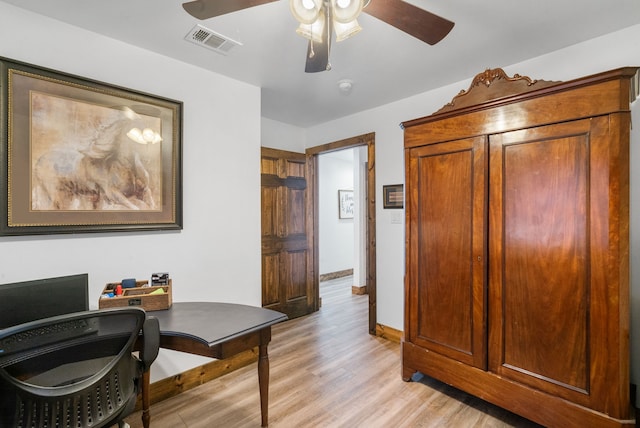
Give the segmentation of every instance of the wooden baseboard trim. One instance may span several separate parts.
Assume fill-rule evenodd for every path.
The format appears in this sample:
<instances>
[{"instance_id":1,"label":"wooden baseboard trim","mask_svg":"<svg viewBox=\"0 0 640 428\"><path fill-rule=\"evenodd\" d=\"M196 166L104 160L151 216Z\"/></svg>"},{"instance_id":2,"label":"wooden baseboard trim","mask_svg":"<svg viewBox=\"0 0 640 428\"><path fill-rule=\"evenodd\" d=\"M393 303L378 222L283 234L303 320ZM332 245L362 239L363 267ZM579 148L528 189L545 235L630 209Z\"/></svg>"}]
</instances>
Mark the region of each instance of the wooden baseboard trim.
<instances>
[{"instance_id":1,"label":"wooden baseboard trim","mask_svg":"<svg viewBox=\"0 0 640 428\"><path fill-rule=\"evenodd\" d=\"M366 285L362 286L352 286L352 294L357 295L363 295L367 294L367 290L368 290Z\"/></svg>"},{"instance_id":2,"label":"wooden baseboard trim","mask_svg":"<svg viewBox=\"0 0 640 428\"><path fill-rule=\"evenodd\" d=\"M150 386L150 404L152 405L191 389L243 367L258 361L258 348L254 348L253 350L245 351L234 356L223 360L214 360L209 363L191 369L173 376L154 382ZM141 397L139 396L135 411L142 410Z\"/></svg>"},{"instance_id":3,"label":"wooden baseboard trim","mask_svg":"<svg viewBox=\"0 0 640 428\"><path fill-rule=\"evenodd\" d=\"M381 324L376 324L376 336L384 338L389 340L395 343L400 343L403 336L403 331L398 330Z\"/></svg>"},{"instance_id":4,"label":"wooden baseboard trim","mask_svg":"<svg viewBox=\"0 0 640 428\"><path fill-rule=\"evenodd\" d=\"M322 274L319 275L319 281L321 282L353 275L353 269L348 269L340 271L339 271Z\"/></svg>"}]
</instances>

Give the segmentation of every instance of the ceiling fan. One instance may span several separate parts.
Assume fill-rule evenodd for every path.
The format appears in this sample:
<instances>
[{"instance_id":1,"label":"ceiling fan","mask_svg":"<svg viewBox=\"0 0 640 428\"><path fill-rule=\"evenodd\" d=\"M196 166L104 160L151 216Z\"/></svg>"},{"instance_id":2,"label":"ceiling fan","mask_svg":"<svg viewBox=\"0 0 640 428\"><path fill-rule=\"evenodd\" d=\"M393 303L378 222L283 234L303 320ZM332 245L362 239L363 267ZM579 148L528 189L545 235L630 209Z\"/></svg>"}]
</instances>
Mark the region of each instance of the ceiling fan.
<instances>
[{"instance_id":1,"label":"ceiling fan","mask_svg":"<svg viewBox=\"0 0 640 428\"><path fill-rule=\"evenodd\" d=\"M426 43L433 45L442 40L453 29L454 23L448 20L419 8L402 0L289 0L292 13L300 23L297 33L309 40L305 70L307 72L322 72L330 69L329 56L333 32L336 32L336 41L341 41L361 31L356 19L360 13L364 12ZM193 17L203 20L272 2L277 0L194 0L183 4L183 8Z\"/></svg>"}]
</instances>

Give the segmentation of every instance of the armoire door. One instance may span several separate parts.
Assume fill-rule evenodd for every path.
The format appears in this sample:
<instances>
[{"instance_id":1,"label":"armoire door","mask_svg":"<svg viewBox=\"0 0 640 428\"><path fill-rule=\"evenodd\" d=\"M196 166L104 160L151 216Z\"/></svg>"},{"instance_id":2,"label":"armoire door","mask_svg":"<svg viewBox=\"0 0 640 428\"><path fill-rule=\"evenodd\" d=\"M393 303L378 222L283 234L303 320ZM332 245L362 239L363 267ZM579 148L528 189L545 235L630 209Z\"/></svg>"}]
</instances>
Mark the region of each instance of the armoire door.
<instances>
[{"instance_id":1,"label":"armoire door","mask_svg":"<svg viewBox=\"0 0 640 428\"><path fill-rule=\"evenodd\" d=\"M261 156L261 193L262 265L262 306L285 313L291 318L302 316L317 310L318 304L312 276L313 250L309 236L313 230L311 223L313 217L308 212L308 190L306 172L306 155L299 153L263 148Z\"/></svg>"},{"instance_id":2,"label":"armoire door","mask_svg":"<svg viewBox=\"0 0 640 428\"><path fill-rule=\"evenodd\" d=\"M409 315L406 321L405 334L411 343L476 367L486 369L486 245L487 173L486 136L412 148L407 155L408 207L408 234L410 238L407 249L407 284L406 310Z\"/></svg>"},{"instance_id":3,"label":"armoire door","mask_svg":"<svg viewBox=\"0 0 640 428\"><path fill-rule=\"evenodd\" d=\"M490 137L490 299L490 330L489 369L503 377L609 414L623 414L628 410L617 407L629 386L620 384L622 366L607 364L609 356L614 362L628 358L620 355L619 329L618 298L625 297L607 291L619 289L608 282L618 274L608 270L618 262L608 259L621 231L610 229L618 201L613 199L609 186L618 187L615 173L622 177L625 167L618 157L618 149L609 140L610 125L614 128L616 115L612 115L498 134Z\"/></svg>"}]
</instances>

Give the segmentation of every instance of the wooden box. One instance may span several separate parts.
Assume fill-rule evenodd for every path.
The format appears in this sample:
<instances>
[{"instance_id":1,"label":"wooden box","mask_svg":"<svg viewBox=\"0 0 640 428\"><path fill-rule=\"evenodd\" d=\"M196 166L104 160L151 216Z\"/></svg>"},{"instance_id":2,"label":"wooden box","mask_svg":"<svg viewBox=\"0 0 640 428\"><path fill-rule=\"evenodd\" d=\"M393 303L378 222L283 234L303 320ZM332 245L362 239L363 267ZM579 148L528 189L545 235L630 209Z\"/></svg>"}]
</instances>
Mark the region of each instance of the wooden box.
<instances>
[{"instance_id":1,"label":"wooden box","mask_svg":"<svg viewBox=\"0 0 640 428\"><path fill-rule=\"evenodd\" d=\"M111 297L99 297L99 309L108 308L134 306L138 306L147 311L151 311L168 309L172 304L172 282L170 278L167 285L153 286L147 287L148 280L136 281L136 286L132 288L123 288L123 295ZM105 286L102 295L114 293L116 286L122 283L110 283ZM151 294L156 291L161 288L164 292L160 294Z\"/></svg>"}]
</instances>

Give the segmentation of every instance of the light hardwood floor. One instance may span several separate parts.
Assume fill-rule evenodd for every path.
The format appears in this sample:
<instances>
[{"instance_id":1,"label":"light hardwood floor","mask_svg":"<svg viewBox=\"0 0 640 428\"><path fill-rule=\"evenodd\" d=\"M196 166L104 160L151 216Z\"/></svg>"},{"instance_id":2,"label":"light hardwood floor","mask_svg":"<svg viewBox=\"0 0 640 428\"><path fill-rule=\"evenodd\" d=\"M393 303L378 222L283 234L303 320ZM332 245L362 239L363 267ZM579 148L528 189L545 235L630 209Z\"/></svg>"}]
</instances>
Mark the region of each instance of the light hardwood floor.
<instances>
[{"instance_id":1,"label":"light hardwood floor","mask_svg":"<svg viewBox=\"0 0 640 428\"><path fill-rule=\"evenodd\" d=\"M538 425L432 379L423 377L412 382L402 382L399 344L369 335L367 331L368 296L351 295L351 283L343 278L322 283L321 292L323 306L319 312L274 326L269 348L270 368L269 425L273 428L333 427L412 427L421 428L520 427L532 428ZM260 427L260 408L256 365L253 364L151 406L151 428L212 427L229 428ZM132 428L142 428L139 412L126 419Z\"/></svg>"}]
</instances>

